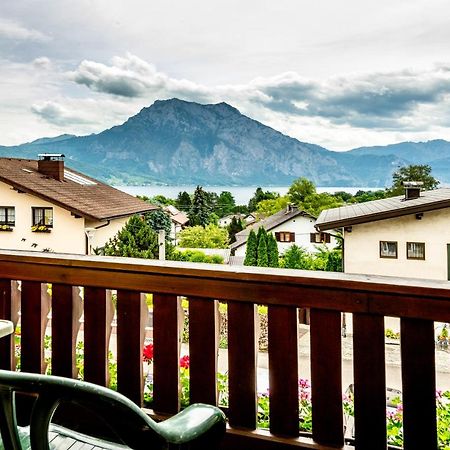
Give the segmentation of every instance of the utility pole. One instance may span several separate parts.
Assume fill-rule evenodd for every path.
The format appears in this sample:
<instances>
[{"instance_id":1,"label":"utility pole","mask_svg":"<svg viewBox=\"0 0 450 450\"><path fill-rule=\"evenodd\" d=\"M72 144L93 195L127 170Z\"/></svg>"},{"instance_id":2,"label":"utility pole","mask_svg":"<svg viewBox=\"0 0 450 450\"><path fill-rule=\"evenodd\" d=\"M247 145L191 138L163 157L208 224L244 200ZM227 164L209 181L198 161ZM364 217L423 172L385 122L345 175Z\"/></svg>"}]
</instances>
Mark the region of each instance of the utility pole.
<instances>
[{"instance_id":1,"label":"utility pole","mask_svg":"<svg viewBox=\"0 0 450 450\"><path fill-rule=\"evenodd\" d=\"M166 241L165 236L165 230L159 230L158 232L158 236L159 256L159 260L165 260Z\"/></svg>"}]
</instances>

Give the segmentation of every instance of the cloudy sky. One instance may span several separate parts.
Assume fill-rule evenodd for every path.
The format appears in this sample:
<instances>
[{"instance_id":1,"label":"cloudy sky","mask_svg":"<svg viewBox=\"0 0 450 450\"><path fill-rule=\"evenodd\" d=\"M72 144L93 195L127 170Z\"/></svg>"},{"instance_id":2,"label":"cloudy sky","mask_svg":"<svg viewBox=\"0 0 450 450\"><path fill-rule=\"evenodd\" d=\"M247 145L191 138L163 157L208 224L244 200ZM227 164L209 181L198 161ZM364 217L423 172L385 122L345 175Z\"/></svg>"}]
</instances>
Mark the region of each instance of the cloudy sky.
<instances>
[{"instance_id":1,"label":"cloudy sky","mask_svg":"<svg viewBox=\"0 0 450 450\"><path fill-rule=\"evenodd\" d=\"M0 16L0 145L14 145L42 137L70 133L80 135L98 132L122 122L156 100L175 97L203 103L229 102L243 113L296 138L337 150L366 145L379 145L407 140L450 139L450 5L447 0L319 0L315 2L300 0L213 0L16 0L2 2Z\"/></svg>"}]
</instances>

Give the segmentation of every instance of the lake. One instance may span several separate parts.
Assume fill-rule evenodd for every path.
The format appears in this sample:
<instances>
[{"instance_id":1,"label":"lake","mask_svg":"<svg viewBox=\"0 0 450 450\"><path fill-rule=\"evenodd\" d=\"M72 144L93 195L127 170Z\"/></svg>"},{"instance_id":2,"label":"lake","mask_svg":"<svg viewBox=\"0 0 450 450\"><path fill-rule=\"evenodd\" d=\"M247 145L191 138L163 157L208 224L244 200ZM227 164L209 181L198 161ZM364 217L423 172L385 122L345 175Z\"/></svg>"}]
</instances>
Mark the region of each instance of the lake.
<instances>
[{"instance_id":1,"label":"lake","mask_svg":"<svg viewBox=\"0 0 450 450\"><path fill-rule=\"evenodd\" d=\"M176 199L179 192L185 191L191 194L195 191L196 185L180 185L178 186L115 186L116 188L135 196L138 195L144 195L149 197L153 197L157 195L162 195L166 197ZM203 189L207 191L219 194L223 191L230 191L234 198L237 205L247 204L253 196L257 186L204 186ZM317 192L326 192L333 193L339 191L344 191L354 195L359 190L375 190L381 188L357 187L317 187ZM278 193L285 196L290 186L260 186L265 191L270 191Z\"/></svg>"}]
</instances>

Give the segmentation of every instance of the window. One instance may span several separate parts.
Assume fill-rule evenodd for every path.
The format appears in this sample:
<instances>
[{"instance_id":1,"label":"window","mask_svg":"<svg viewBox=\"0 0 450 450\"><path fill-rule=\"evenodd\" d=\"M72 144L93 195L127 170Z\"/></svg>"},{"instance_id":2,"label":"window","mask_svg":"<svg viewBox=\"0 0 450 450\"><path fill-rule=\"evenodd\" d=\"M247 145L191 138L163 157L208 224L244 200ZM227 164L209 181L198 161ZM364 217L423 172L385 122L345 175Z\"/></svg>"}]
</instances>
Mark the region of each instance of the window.
<instances>
[{"instance_id":1,"label":"window","mask_svg":"<svg viewBox=\"0 0 450 450\"><path fill-rule=\"evenodd\" d=\"M397 242L393 241L380 241L380 258L397 258Z\"/></svg>"},{"instance_id":2,"label":"window","mask_svg":"<svg viewBox=\"0 0 450 450\"><path fill-rule=\"evenodd\" d=\"M43 225L48 227L52 227L53 225L53 208L49 208L33 207L32 210L32 225L34 226L39 225Z\"/></svg>"},{"instance_id":3,"label":"window","mask_svg":"<svg viewBox=\"0 0 450 450\"><path fill-rule=\"evenodd\" d=\"M319 244L322 243L330 243L330 234L328 233L310 233L310 242Z\"/></svg>"},{"instance_id":4,"label":"window","mask_svg":"<svg viewBox=\"0 0 450 450\"><path fill-rule=\"evenodd\" d=\"M407 259L425 260L425 243L413 242L407 242Z\"/></svg>"},{"instance_id":5,"label":"window","mask_svg":"<svg viewBox=\"0 0 450 450\"><path fill-rule=\"evenodd\" d=\"M295 242L295 233L289 232L275 232L275 237L278 242Z\"/></svg>"},{"instance_id":6,"label":"window","mask_svg":"<svg viewBox=\"0 0 450 450\"><path fill-rule=\"evenodd\" d=\"M0 225L5 225L14 226L15 224L15 208L13 207L0 207Z\"/></svg>"}]
</instances>

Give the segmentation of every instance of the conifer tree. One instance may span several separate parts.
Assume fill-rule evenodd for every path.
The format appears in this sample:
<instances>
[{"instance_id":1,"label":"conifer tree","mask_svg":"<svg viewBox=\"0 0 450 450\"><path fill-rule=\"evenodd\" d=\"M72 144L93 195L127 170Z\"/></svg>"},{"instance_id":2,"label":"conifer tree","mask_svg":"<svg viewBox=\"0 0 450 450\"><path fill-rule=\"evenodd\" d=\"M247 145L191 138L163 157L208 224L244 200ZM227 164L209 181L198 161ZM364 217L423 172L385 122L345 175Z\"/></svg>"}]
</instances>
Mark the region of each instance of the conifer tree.
<instances>
[{"instance_id":1,"label":"conifer tree","mask_svg":"<svg viewBox=\"0 0 450 450\"><path fill-rule=\"evenodd\" d=\"M158 247L157 234L150 227L143 218L137 215L131 217L122 229L112 238L107 242L101 252L106 255L111 256L120 256L129 257L148 258L150 259L158 257Z\"/></svg>"},{"instance_id":2,"label":"conifer tree","mask_svg":"<svg viewBox=\"0 0 450 450\"><path fill-rule=\"evenodd\" d=\"M194 226L199 225L204 227L208 224L209 220L210 209L208 201L209 200L209 196L207 192L205 192L201 186L197 186L195 191L191 209L188 214L190 226Z\"/></svg>"},{"instance_id":3,"label":"conifer tree","mask_svg":"<svg viewBox=\"0 0 450 450\"><path fill-rule=\"evenodd\" d=\"M269 267L279 267L279 256L277 243L275 238L273 234L269 232L268 237L268 242L267 246L268 254L268 263Z\"/></svg>"},{"instance_id":4,"label":"conifer tree","mask_svg":"<svg viewBox=\"0 0 450 450\"><path fill-rule=\"evenodd\" d=\"M246 255L244 261L244 265L249 266L256 266L257 264L257 237L253 229L251 229L247 240L246 251Z\"/></svg>"},{"instance_id":5,"label":"conifer tree","mask_svg":"<svg viewBox=\"0 0 450 450\"><path fill-rule=\"evenodd\" d=\"M180 211L189 212L192 206L192 202L189 194L185 191L181 192L180 191L176 200L176 206Z\"/></svg>"},{"instance_id":6,"label":"conifer tree","mask_svg":"<svg viewBox=\"0 0 450 450\"><path fill-rule=\"evenodd\" d=\"M230 243L232 243L236 241L235 234L243 230L244 227L241 219L238 220L236 217L233 217L229 226L227 227L230 239Z\"/></svg>"},{"instance_id":7,"label":"conifer tree","mask_svg":"<svg viewBox=\"0 0 450 450\"><path fill-rule=\"evenodd\" d=\"M264 231L260 234L260 238L258 242L257 255L257 266L262 267L268 267L269 265L268 259L267 242L266 237Z\"/></svg>"}]
</instances>

